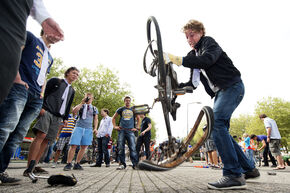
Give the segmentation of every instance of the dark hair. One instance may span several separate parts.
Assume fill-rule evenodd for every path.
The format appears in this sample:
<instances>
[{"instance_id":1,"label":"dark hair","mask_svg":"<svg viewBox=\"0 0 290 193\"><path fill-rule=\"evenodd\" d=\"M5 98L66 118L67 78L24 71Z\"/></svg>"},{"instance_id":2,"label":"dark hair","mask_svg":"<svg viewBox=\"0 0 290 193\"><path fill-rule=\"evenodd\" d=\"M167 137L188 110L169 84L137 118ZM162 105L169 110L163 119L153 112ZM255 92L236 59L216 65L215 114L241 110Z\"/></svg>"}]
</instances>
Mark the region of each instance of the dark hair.
<instances>
[{"instance_id":1,"label":"dark hair","mask_svg":"<svg viewBox=\"0 0 290 193\"><path fill-rule=\"evenodd\" d=\"M124 102L126 99L130 99L131 101L131 97L129 96L125 96L124 98Z\"/></svg>"},{"instance_id":2,"label":"dark hair","mask_svg":"<svg viewBox=\"0 0 290 193\"><path fill-rule=\"evenodd\" d=\"M265 114L260 114L259 117L260 119L265 118L268 116Z\"/></svg>"},{"instance_id":3,"label":"dark hair","mask_svg":"<svg viewBox=\"0 0 290 193\"><path fill-rule=\"evenodd\" d=\"M108 116L109 114L109 110L105 108L102 108L104 109L100 109L107 113Z\"/></svg>"},{"instance_id":4,"label":"dark hair","mask_svg":"<svg viewBox=\"0 0 290 193\"><path fill-rule=\"evenodd\" d=\"M43 36L44 34L43 28L42 30L41 28L40 36Z\"/></svg>"},{"instance_id":5,"label":"dark hair","mask_svg":"<svg viewBox=\"0 0 290 193\"><path fill-rule=\"evenodd\" d=\"M79 70L75 67L71 67L69 68L65 71L64 76L67 77L67 76L71 71L75 70L79 72Z\"/></svg>"},{"instance_id":6,"label":"dark hair","mask_svg":"<svg viewBox=\"0 0 290 193\"><path fill-rule=\"evenodd\" d=\"M253 139L257 136L254 134L253 134L249 137L252 139Z\"/></svg>"}]
</instances>

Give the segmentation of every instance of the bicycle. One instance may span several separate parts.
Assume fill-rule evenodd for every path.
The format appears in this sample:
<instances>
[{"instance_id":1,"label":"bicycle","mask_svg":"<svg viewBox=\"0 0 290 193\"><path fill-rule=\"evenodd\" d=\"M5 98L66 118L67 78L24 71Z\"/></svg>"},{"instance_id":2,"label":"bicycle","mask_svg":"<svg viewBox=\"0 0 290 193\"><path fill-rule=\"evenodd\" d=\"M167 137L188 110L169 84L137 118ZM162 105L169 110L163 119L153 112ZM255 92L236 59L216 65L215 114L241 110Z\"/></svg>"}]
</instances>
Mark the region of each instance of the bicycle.
<instances>
[{"instance_id":1,"label":"bicycle","mask_svg":"<svg viewBox=\"0 0 290 193\"><path fill-rule=\"evenodd\" d=\"M177 96L186 94L187 93L193 93L193 88L189 87L179 88L179 84L177 80L177 75L173 67L171 62L167 64L164 62L161 35L159 26L155 17L152 16L147 19L147 35L148 45L145 51L143 59L143 68L146 73L153 77L157 77L157 84L155 87L158 91L158 97L154 101L152 107L145 105L135 106L134 109L135 113L149 112L153 107L156 102L161 102L168 136L168 140L162 143L161 147L161 154L157 160L144 160L139 162L138 169L160 171L165 171L176 167L182 163L200 148L200 147L209 136L213 127L213 112L211 108L207 106L202 107L202 108L193 127L183 142L177 140L172 136L170 122L170 115L175 122L176 118L176 114L177 110L180 106L180 104L176 102ZM151 65L147 68L147 54L150 50L152 60ZM156 41L152 37L152 31L151 24L154 24L156 35ZM193 147L188 148L189 144ZM197 138L198 134L200 138Z\"/></svg>"}]
</instances>

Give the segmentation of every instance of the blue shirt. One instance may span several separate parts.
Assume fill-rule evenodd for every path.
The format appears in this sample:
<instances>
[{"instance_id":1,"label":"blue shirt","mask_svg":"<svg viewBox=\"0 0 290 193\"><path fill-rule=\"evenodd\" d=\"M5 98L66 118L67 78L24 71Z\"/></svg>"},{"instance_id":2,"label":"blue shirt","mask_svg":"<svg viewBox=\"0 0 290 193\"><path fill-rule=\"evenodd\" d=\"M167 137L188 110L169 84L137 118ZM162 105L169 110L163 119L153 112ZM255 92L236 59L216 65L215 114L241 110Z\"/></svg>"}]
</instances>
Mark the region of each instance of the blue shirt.
<instances>
[{"instance_id":1,"label":"blue shirt","mask_svg":"<svg viewBox=\"0 0 290 193\"><path fill-rule=\"evenodd\" d=\"M44 54L45 46L39 39L39 38L35 37L31 32L27 31L27 37L24 49L23 49L19 68L19 72L22 80L28 84L30 89L38 93L42 93L41 92L42 85L41 87L37 82L41 67L43 55ZM48 60L49 66L47 70L47 73L49 73L51 65L53 64L53 59L49 52L48 53Z\"/></svg>"},{"instance_id":2,"label":"blue shirt","mask_svg":"<svg viewBox=\"0 0 290 193\"><path fill-rule=\"evenodd\" d=\"M246 137L248 138L245 138L244 143L245 141L245 147L247 150L250 146L250 137Z\"/></svg>"},{"instance_id":3,"label":"blue shirt","mask_svg":"<svg viewBox=\"0 0 290 193\"><path fill-rule=\"evenodd\" d=\"M130 129L134 128L135 122L134 118L134 114L132 108L122 107L120 107L116 112L121 116L120 121L120 127L123 128Z\"/></svg>"},{"instance_id":4,"label":"blue shirt","mask_svg":"<svg viewBox=\"0 0 290 193\"><path fill-rule=\"evenodd\" d=\"M79 117L76 124L76 127L86 128L88 129L92 129L93 124L93 120L94 116L98 114L98 109L92 105L91 104L87 106L88 110L87 108L86 119L84 119L82 118L82 114L83 110L80 110L79 113Z\"/></svg>"},{"instance_id":5,"label":"blue shirt","mask_svg":"<svg viewBox=\"0 0 290 193\"><path fill-rule=\"evenodd\" d=\"M267 136L265 135L257 135L257 141L259 142L265 140L263 141L267 142Z\"/></svg>"}]
</instances>

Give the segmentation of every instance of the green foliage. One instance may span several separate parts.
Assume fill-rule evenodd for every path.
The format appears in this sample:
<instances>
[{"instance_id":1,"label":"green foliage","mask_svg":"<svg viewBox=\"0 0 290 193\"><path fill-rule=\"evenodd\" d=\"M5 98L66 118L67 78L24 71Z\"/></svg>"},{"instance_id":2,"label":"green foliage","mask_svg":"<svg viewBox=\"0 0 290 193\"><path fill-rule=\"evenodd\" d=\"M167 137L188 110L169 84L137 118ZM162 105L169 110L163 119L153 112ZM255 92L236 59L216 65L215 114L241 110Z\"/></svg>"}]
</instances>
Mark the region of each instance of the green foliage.
<instances>
[{"instance_id":1,"label":"green foliage","mask_svg":"<svg viewBox=\"0 0 290 193\"><path fill-rule=\"evenodd\" d=\"M62 78L64 77L64 73L67 68L64 66L63 65L63 60L62 62L61 58L54 58L53 65L51 67L49 74L47 76L47 80L54 77Z\"/></svg>"},{"instance_id":2,"label":"green foliage","mask_svg":"<svg viewBox=\"0 0 290 193\"><path fill-rule=\"evenodd\" d=\"M290 102L279 98L267 97L269 98L264 98L262 101L258 102L257 106L255 110L255 116L258 120L258 116L263 113L267 115L269 117L275 120L279 129L282 139L282 144L285 148L290 146L290 118L289 120L290 114Z\"/></svg>"},{"instance_id":3,"label":"green foliage","mask_svg":"<svg viewBox=\"0 0 290 193\"><path fill-rule=\"evenodd\" d=\"M129 85L125 84L121 86L117 73L101 65L97 65L94 69L82 68L77 67L80 71L78 80L72 84L72 85L75 90L75 97L72 106L73 107L80 103L85 93L89 92L94 95L94 100L92 104L97 107L100 112L102 108L107 108L109 111L109 116L112 116L119 107L124 106L123 97L131 94ZM64 73L68 67L63 65L63 61L59 58L55 58L54 63L47 77L48 80L53 77L64 78ZM152 119L152 127L151 131L152 139L155 139L156 133L155 123ZM112 137L115 142L117 141L117 131L113 129ZM28 136L33 136L31 129ZM102 118L100 114L98 117L100 122ZM116 120L117 123L120 120ZM134 103L134 101L131 102Z\"/></svg>"},{"instance_id":4,"label":"green foliage","mask_svg":"<svg viewBox=\"0 0 290 193\"><path fill-rule=\"evenodd\" d=\"M155 140L156 138L156 124L154 120L150 117L149 117L151 120L151 126L152 124L151 133L151 140Z\"/></svg>"},{"instance_id":5,"label":"green foliage","mask_svg":"<svg viewBox=\"0 0 290 193\"><path fill-rule=\"evenodd\" d=\"M233 118L231 119L230 128L230 132L232 136L235 136L240 137L246 132L246 128L248 128L251 123L252 119L252 116L244 114L242 115L241 115L237 118Z\"/></svg>"}]
</instances>

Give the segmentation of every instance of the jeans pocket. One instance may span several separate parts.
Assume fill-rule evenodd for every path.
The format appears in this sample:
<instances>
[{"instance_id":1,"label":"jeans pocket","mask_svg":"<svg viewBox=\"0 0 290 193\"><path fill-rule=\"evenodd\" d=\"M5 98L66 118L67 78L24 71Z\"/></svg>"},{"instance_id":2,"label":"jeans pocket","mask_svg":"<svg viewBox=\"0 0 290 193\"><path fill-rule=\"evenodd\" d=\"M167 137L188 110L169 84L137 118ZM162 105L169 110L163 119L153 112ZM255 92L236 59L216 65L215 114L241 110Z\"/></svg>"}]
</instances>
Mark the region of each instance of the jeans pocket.
<instances>
[{"instance_id":1,"label":"jeans pocket","mask_svg":"<svg viewBox=\"0 0 290 193\"><path fill-rule=\"evenodd\" d=\"M25 102L28 96L28 91L24 85L18 83L14 83L11 89L10 90L9 95L7 97L8 101L9 99L12 100L25 100Z\"/></svg>"}]
</instances>

